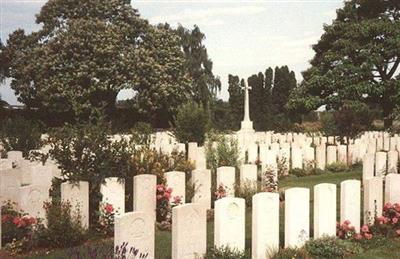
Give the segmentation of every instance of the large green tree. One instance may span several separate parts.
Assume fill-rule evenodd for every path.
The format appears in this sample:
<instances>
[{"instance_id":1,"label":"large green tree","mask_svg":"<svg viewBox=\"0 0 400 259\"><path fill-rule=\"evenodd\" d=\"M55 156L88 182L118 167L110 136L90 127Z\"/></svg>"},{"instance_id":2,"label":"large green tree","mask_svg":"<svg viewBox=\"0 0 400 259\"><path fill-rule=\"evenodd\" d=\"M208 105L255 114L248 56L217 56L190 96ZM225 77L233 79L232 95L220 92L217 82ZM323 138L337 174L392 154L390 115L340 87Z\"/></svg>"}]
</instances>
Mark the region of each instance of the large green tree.
<instances>
[{"instance_id":1,"label":"large green tree","mask_svg":"<svg viewBox=\"0 0 400 259\"><path fill-rule=\"evenodd\" d=\"M196 24L192 30L191 30L179 25L176 31L180 38L180 42L185 56L186 62L185 66L186 66L193 81L193 86L194 100L208 109L211 100L212 101L221 87L221 83L218 77L215 76L212 71L213 67L213 62L209 57L205 45L202 43L205 39L205 35Z\"/></svg>"},{"instance_id":2,"label":"large green tree","mask_svg":"<svg viewBox=\"0 0 400 259\"><path fill-rule=\"evenodd\" d=\"M239 76L235 76L230 74L228 76L228 83L229 101L229 105L232 116L232 130L236 130L240 129L240 123L243 119L244 110L243 105L244 105L243 92L242 88L245 84L244 79L240 80Z\"/></svg>"},{"instance_id":3,"label":"large green tree","mask_svg":"<svg viewBox=\"0 0 400 259\"><path fill-rule=\"evenodd\" d=\"M392 125L393 117L393 112L399 99L400 86L399 82L398 69L400 62L400 1L390 0L351 0L345 2L343 8L337 10L337 16L331 25L324 25L324 32L317 44L313 46L315 55L311 62L311 67L303 73L304 80L300 87L294 90L288 104L289 109L305 112L316 109L325 104L327 109L339 110L345 102L364 103L373 106L379 106L383 113L385 126L388 127Z\"/></svg>"},{"instance_id":4,"label":"large green tree","mask_svg":"<svg viewBox=\"0 0 400 259\"><path fill-rule=\"evenodd\" d=\"M138 108L147 113L150 117L171 119L173 112L180 103L190 95L190 81L184 67L185 60L179 45L179 38L169 29L163 26L153 27L145 20L140 18L138 13L127 0L111 0L107 1L97 0L50 0L45 4L36 18L36 22L43 25L39 31L26 35L23 30L17 30L10 35L6 46L7 57L11 60L8 72L12 79L11 86L15 91L19 100L28 106L55 113L70 113L77 117L87 118L93 108L102 107L108 112L113 110L117 94L121 89L130 88L137 91ZM161 111L167 116L156 116Z\"/></svg>"}]
</instances>

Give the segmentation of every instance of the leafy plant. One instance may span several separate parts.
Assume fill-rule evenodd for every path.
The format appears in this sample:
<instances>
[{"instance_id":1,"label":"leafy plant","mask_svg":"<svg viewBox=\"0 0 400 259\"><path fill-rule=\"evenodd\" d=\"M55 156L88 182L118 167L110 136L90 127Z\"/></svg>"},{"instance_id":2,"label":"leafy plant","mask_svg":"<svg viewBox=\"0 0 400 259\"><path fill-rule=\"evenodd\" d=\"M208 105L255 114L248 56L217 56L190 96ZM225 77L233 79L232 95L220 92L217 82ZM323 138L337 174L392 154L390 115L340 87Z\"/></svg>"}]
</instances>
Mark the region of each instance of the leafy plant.
<instances>
[{"instance_id":1,"label":"leafy plant","mask_svg":"<svg viewBox=\"0 0 400 259\"><path fill-rule=\"evenodd\" d=\"M257 186L257 182L249 181L245 181L244 183L236 184L235 187L235 197L244 198L245 200L246 207L249 208L252 206L252 198L256 193L257 195L258 190Z\"/></svg>"},{"instance_id":2,"label":"leafy plant","mask_svg":"<svg viewBox=\"0 0 400 259\"><path fill-rule=\"evenodd\" d=\"M1 208L1 213L2 244L5 244L5 248L9 251L11 255L15 255L22 252L29 250L36 245L36 232L39 228L40 222L39 220L33 217L28 215L22 211L15 210L16 204L9 201L6 201Z\"/></svg>"},{"instance_id":3,"label":"leafy plant","mask_svg":"<svg viewBox=\"0 0 400 259\"><path fill-rule=\"evenodd\" d=\"M229 140L227 137L220 135L216 135L214 136L210 136L207 143L206 152L207 168L211 168L215 172L218 167L225 166L229 166L236 167L240 164L239 155L239 151L238 144L237 140L230 138ZM213 142L217 144L215 146Z\"/></svg>"},{"instance_id":4,"label":"leafy plant","mask_svg":"<svg viewBox=\"0 0 400 259\"><path fill-rule=\"evenodd\" d=\"M301 248L283 248L285 249L280 249L274 253L271 254L269 258L274 259L311 259L311 258L305 249Z\"/></svg>"},{"instance_id":5,"label":"leafy plant","mask_svg":"<svg viewBox=\"0 0 400 259\"><path fill-rule=\"evenodd\" d=\"M99 220L96 229L97 231L105 236L113 236L114 232L114 222L115 214L119 212L114 209L114 208L112 204L108 203L101 203L99 207L98 216Z\"/></svg>"},{"instance_id":6,"label":"leafy plant","mask_svg":"<svg viewBox=\"0 0 400 259\"><path fill-rule=\"evenodd\" d=\"M251 257L249 251L240 251L237 249L235 249L225 246L218 248L214 247L208 250L204 257L204 259L250 259Z\"/></svg>"},{"instance_id":7,"label":"leafy plant","mask_svg":"<svg viewBox=\"0 0 400 259\"><path fill-rule=\"evenodd\" d=\"M66 202L47 202L44 206L46 213L47 226L41 230L38 234L39 238L39 244L44 247L61 248L67 247L74 246L81 244L87 239L86 232L81 225L81 220L80 216L72 216L71 211L72 207L70 203Z\"/></svg>"},{"instance_id":8,"label":"leafy plant","mask_svg":"<svg viewBox=\"0 0 400 259\"><path fill-rule=\"evenodd\" d=\"M350 254L354 254L359 252L360 247L355 244L351 242L339 239L336 237L331 237L328 236L316 239L312 239L306 242L304 247L307 252L312 258L321 259L329 259L344 258L350 255Z\"/></svg>"},{"instance_id":9,"label":"leafy plant","mask_svg":"<svg viewBox=\"0 0 400 259\"><path fill-rule=\"evenodd\" d=\"M349 170L349 168L346 164L338 162L336 162L326 165L326 169L327 171L336 172L344 172Z\"/></svg>"},{"instance_id":10,"label":"leafy plant","mask_svg":"<svg viewBox=\"0 0 400 259\"><path fill-rule=\"evenodd\" d=\"M132 133L132 137L135 143L141 145L149 145L151 140L151 135L154 131L154 130L151 124L143 122L138 122L134 127L131 132Z\"/></svg>"},{"instance_id":11,"label":"leafy plant","mask_svg":"<svg viewBox=\"0 0 400 259\"><path fill-rule=\"evenodd\" d=\"M201 106L197 104L193 103L189 103L180 107L175 118L174 133L175 136L179 142L187 143L188 142L196 142L201 145L203 144L207 133L210 127L210 117L207 111Z\"/></svg>"},{"instance_id":12,"label":"leafy plant","mask_svg":"<svg viewBox=\"0 0 400 259\"><path fill-rule=\"evenodd\" d=\"M14 150L18 151L22 151L24 156L27 156L30 150L32 150L40 148L42 144L41 137L41 132L39 124L33 121L25 119L21 117L17 117L15 118L11 118L3 122L0 131L0 142L3 146L6 151L10 151Z\"/></svg>"}]
</instances>

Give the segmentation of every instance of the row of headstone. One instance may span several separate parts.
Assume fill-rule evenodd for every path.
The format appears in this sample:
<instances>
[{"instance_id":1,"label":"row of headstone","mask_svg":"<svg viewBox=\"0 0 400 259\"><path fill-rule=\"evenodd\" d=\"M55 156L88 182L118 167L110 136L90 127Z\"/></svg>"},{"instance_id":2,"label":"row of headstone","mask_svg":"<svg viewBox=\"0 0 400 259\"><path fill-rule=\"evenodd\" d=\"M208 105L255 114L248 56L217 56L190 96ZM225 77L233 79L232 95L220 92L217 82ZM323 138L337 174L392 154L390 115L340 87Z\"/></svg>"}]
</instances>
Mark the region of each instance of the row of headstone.
<instances>
[{"instance_id":1,"label":"row of headstone","mask_svg":"<svg viewBox=\"0 0 400 259\"><path fill-rule=\"evenodd\" d=\"M387 174L398 174L399 156L399 152L395 151L389 151L387 152L381 151L374 153L366 153L363 158L363 183L367 179L380 176L383 176Z\"/></svg>"},{"instance_id":2,"label":"row of headstone","mask_svg":"<svg viewBox=\"0 0 400 259\"><path fill-rule=\"evenodd\" d=\"M206 253L206 208L200 203L189 203L174 207L172 211L172 258L196 258ZM252 196L252 258L268 258L267 252L276 251L279 247L280 202L278 193L263 192ZM245 202L244 198L226 197L215 201L214 230L214 246L219 247L229 247L241 251L245 250ZM310 238L310 190L306 188L292 188L285 191L284 230L284 247L300 247ZM116 218L115 239L115 246L120 246L123 242L127 242L141 253L150 255L149 259L154 257L154 225L148 214L140 211L125 214ZM314 238L336 235L337 207L337 192L335 184L322 183L314 186L314 219L313 224ZM361 182L357 180L347 180L340 183L340 222L350 221L356 232L360 232L361 192ZM367 217L371 213L376 213L372 216L379 216L382 210L383 194L382 178L368 179L364 193L364 223L371 223ZM400 190L391 187L400 185L400 175L390 174L386 178L385 202L400 202Z\"/></svg>"}]
</instances>

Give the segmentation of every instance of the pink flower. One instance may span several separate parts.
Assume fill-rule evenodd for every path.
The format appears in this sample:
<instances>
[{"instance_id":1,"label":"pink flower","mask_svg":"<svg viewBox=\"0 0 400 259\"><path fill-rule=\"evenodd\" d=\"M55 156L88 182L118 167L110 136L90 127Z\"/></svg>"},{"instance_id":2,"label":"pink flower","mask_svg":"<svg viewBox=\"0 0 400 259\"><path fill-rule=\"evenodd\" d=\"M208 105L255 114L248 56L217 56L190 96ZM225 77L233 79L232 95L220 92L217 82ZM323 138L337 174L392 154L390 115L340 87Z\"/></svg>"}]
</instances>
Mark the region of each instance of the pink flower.
<instances>
[{"instance_id":1,"label":"pink flower","mask_svg":"<svg viewBox=\"0 0 400 259\"><path fill-rule=\"evenodd\" d=\"M369 227L367 225L363 225L361 229L361 232L365 232L363 233L368 232L369 232Z\"/></svg>"},{"instance_id":2,"label":"pink flower","mask_svg":"<svg viewBox=\"0 0 400 259\"><path fill-rule=\"evenodd\" d=\"M176 196L172 199L174 199L174 203L176 204L180 204L181 202L181 197L180 196Z\"/></svg>"},{"instance_id":3,"label":"pink flower","mask_svg":"<svg viewBox=\"0 0 400 259\"><path fill-rule=\"evenodd\" d=\"M392 219L392 223L395 224L398 222L398 218L396 217L395 217Z\"/></svg>"},{"instance_id":4,"label":"pink flower","mask_svg":"<svg viewBox=\"0 0 400 259\"><path fill-rule=\"evenodd\" d=\"M167 190L168 193L172 193L173 190L170 186Z\"/></svg>"},{"instance_id":5,"label":"pink flower","mask_svg":"<svg viewBox=\"0 0 400 259\"><path fill-rule=\"evenodd\" d=\"M106 212L110 214L114 211L114 209L112 205L113 204L106 204L105 209Z\"/></svg>"},{"instance_id":6,"label":"pink flower","mask_svg":"<svg viewBox=\"0 0 400 259\"><path fill-rule=\"evenodd\" d=\"M372 234L366 233L364 235L367 240L373 239L372 238Z\"/></svg>"},{"instance_id":7,"label":"pink flower","mask_svg":"<svg viewBox=\"0 0 400 259\"><path fill-rule=\"evenodd\" d=\"M388 203L385 204L383 209L386 210L390 209L392 206L392 204L388 202Z\"/></svg>"},{"instance_id":8,"label":"pink flower","mask_svg":"<svg viewBox=\"0 0 400 259\"><path fill-rule=\"evenodd\" d=\"M397 231L396 229L396 233L399 237L400 235L400 229L398 229Z\"/></svg>"},{"instance_id":9,"label":"pink flower","mask_svg":"<svg viewBox=\"0 0 400 259\"><path fill-rule=\"evenodd\" d=\"M360 234L356 234L354 238L357 240L361 240L362 239L362 235Z\"/></svg>"},{"instance_id":10,"label":"pink flower","mask_svg":"<svg viewBox=\"0 0 400 259\"><path fill-rule=\"evenodd\" d=\"M345 225L350 225L350 221L348 220L346 220L342 223Z\"/></svg>"},{"instance_id":11,"label":"pink flower","mask_svg":"<svg viewBox=\"0 0 400 259\"><path fill-rule=\"evenodd\" d=\"M158 195L156 196L157 200L159 200L164 196L160 195Z\"/></svg>"},{"instance_id":12,"label":"pink flower","mask_svg":"<svg viewBox=\"0 0 400 259\"><path fill-rule=\"evenodd\" d=\"M162 192L164 189L165 188L161 185L157 185L157 191Z\"/></svg>"}]
</instances>

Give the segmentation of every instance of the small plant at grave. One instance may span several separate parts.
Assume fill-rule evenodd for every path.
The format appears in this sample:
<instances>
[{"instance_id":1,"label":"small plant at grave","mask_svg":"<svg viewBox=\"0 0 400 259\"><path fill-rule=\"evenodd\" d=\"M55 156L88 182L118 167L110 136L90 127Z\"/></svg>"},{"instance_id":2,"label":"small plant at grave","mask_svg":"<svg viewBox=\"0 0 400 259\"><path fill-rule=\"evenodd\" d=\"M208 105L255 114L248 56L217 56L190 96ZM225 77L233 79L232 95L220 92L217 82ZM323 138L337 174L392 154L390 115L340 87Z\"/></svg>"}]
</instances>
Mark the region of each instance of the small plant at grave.
<instances>
[{"instance_id":1,"label":"small plant at grave","mask_svg":"<svg viewBox=\"0 0 400 259\"><path fill-rule=\"evenodd\" d=\"M217 189L214 193L215 197L215 200L221 199L227 196L226 189L228 188L222 184L220 184Z\"/></svg>"},{"instance_id":2,"label":"small plant at grave","mask_svg":"<svg viewBox=\"0 0 400 259\"><path fill-rule=\"evenodd\" d=\"M172 222L172 208L182 204L182 197L178 196L172 196L173 188L168 187L164 184L158 184L156 192L157 192L156 197L157 203L156 212L157 226L162 230L170 230Z\"/></svg>"},{"instance_id":3,"label":"small plant at grave","mask_svg":"<svg viewBox=\"0 0 400 259\"><path fill-rule=\"evenodd\" d=\"M375 235L379 235L387 237L400 237L400 204L396 203L395 204L387 203L386 203L383 208L382 216L378 217L376 217L374 223L370 228L371 230Z\"/></svg>"},{"instance_id":4,"label":"small plant at grave","mask_svg":"<svg viewBox=\"0 0 400 259\"><path fill-rule=\"evenodd\" d=\"M289 165L288 161L286 157L281 157L277 159L278 178L279 179L281 179L285 177L289 174Z\"/></svg>"},{"instance_id":5,"label":"small plant at grave","mask_svg":"<svg viewBox=\"0 0 400 259\"><path fill-rule=\"evenodd\" d=\"M249 251L241 251L237 249L231 248L227 246L221 246L223 247L215 248L217 247L210 248L204 256L204 259L250 259L251 257Z\"/></svg>"},{"instance_id":6,"label":"small plant at grave","mask_svg":"<svg viewBox=\"0 0 400 259\"><path fill-rule=\"evenodd\" d=\"M277 192L278 190L278 180L276 175L273 169L268 167L267 167L264 173L263 190L263 191L270 192Z\"/></svg>"},{"instance_id":7,"label":"small plant at grave","mask_svg":"<svg viewBox=\"0 0 400 259\"><path fill-rule=\"evenodd\" d=\"M111 244L103 241L92 245L87 245L75 247L68 248L66 252L68 258L73 259L79 259L86 258L90 259L105 258L113 258L114 254L114 249L113 244Z\"/></svg>"},{"instance_id":8,"label":"small plant at grave","mask_svg":"<svg viewBox=\"0 0 400 259\"><path fill-rule=\"evenodd\" d=\"M113 205L109 203L100 203L98 215L98 226L96 226L96 231L100 233L105 236L113 236L114 232L114 222L115 216L118 211L114 209Z\"/></svg>"},{"instance_id":9,"label":"small plant at grave","mask_svg":"<svg viewBox=\"0 0 400 259\"><path fill-rule=\"evenodd\" d=\"M70 203L66 202L46 202L44 206L46 213L47 226L38 232L39 245L43 247L62 248L79 245L83 243L87 239L86 232L81 225L81 219L80 215L72 216L71 213L72 207Z\"/></svg>"},{"instance_id":10,"label":"small plant at grave","mask_svg":"<svg viewBox=\"0 0 400 259\"><path fill-rule=\"evenodd\" d=\"M350 221L348 220L347 220L342 223L344 224L337 223L337 235L340 239L345 240L358 241L365 240L363 239L368 240L372 239L373 235L368 226L369 225L363 225L360 230L360 234L356 232L354 226L352 226Z\"/></svg>"},{"instance_id":11,"label":"small plant at grave","mask_svg":"<svg viewBox=\"0 0 400 259\"><path fill-rule=\"evenodd\" d=\"M245 200L246 207L249 208L252 206L252 197L258 192L257 189L257 182L247 180L244 183L238 184L235 185L235 196L240 198L244 198Z\"/></svg>"},{"instance_id":12,"label":"small plant at grave","mask_svg":"<svg viewBox=\"0 0 400 259\"><path fill-rule=\"evenodd\" d=\"M132 246L133 247L128 247L128 242L123 242L122 245L118 246L116 246L114 253L114 258L119 259L127 259L125 258L134 259L144 259L148 258L148 253L143 253L139 251L140 250L136 248Z\"/></svg>"},{"instance_id":13,"label":"small plant at grave","mask_svg":"<svg viewBox=\"0 0 400 259\"><path fill-rule=\"evenodd\" d=\"M355 243L340 239L336 237L325 236L317 239L311 239L305 243L304 248L307 252L311 258L322 259L336 259L344 258L352 254L356 254L360 252L361 248L360 246L355 244Z\"/></svg>"},{"instance_id":14,"label":"small plant at grave","mask_svg":"<svg viewBox=\"0 0 400 259\"><path fill-rule=\"evenodd\" d=\"M304 248L283 248L285 249L280 249L274 253L269 253L268 251L265 253L268 253L270 259L311 259L307 252Z\"/></svg>"},{"instance_id":15,"label":"small plant at grave","mask_svg":"<svg viewBox=\"0 0 400 259\"><path fill-rule=\"evenodd\" d=\"M326 170L334 173L341 172L345 172L349 170L349 168L346 164L338 162L334 162L334 163L329 164L326 166Z\"/></svg>"},{"instance_id":16,"label":"small plant at grave","mask_svg":"<svg viewBox=\"0 0 400 259\"><path fill-rule=\"evenodd\" d=\"M36 245L36 232L40 224L39 220L35 218L28 215L22 211L17 211L15 208L16 204L9 201L7 201L2 205L1 210L2 216L1 220L2 234L2 243L5 244L5 249L9 251L10 255L14 256L19 253L26 251L30 249Z\"/></svg>"},{"instance_id":17,"label":"small plant at grave","mask_svg":"<svg viewBox=\"0 0 400 259\"><path fill-rule=\"evenodd\" d=\"M227 166L238 167L240 161L239 156L239 149L237 140L232 139L228 139L227 137L220 135L216 135L214 136L210 136L207 142L206 152L207 168L210 168L214 172L216 172L217 168L223 166ZM212 143L214 142L218 143L215 145Z\"/></svg>"}]
</instances>

